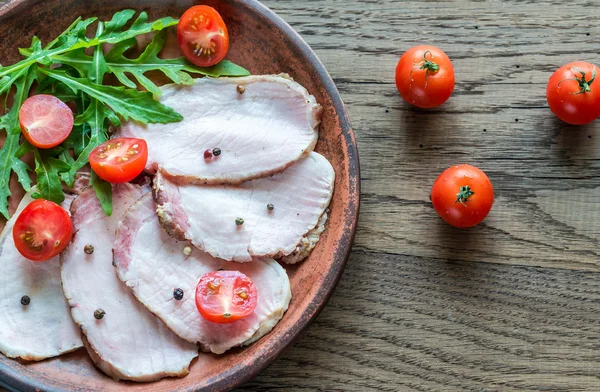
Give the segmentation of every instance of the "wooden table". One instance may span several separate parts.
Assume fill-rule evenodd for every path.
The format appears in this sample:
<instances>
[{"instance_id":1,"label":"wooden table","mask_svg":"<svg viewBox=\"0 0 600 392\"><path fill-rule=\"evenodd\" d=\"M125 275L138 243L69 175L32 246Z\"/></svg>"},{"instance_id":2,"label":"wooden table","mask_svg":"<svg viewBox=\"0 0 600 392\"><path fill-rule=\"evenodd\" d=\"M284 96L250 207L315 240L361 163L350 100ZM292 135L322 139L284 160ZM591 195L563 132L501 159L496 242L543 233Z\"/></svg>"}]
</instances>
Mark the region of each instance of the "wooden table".
<instances>
[{"instance_id":1,"label":"wooden table","mask_svg":"<svg viewBox=\"0 0 600 392\"><path fill-rule=\"evenodd\" d=\"M586 127L570 127L556 120L547 107L544 90L551 72L564 63L580 59L600 63L597 40L599 11L594 1L444 1L322 0L316 1L264 0L310 43L333 77L347 105L359 143L362 171L362 210L354 250L338 288L322 314L288 353L239 391L512 391L535 390L564 391L600 391L600 122ZM438 219L429 202L429 190L437 175L450 165L462 162L474 164L486 171L496 188L496 201L490 216L480 227L456 231ZM401 101L394 84L394 68L399 57L407 48L420 43L433 43L447 52L455 64L457 84L452 99L440 108L428 111L416 110Z\"/></svg>"},{"instance_id":2,"label":"wooden table","mask_svg":"<svg viewBox=\"0 0 600 392\"><path fill-rule=\"evenodd\" d=\"M584 127L570 127L555 119L547 107L544 88L551 73L562 64L578 59L600 63L598 40L600 11L594 1L394 1L372 0L334 1L264 0L267 4L293 26L310 44L332 75L347 105L359 144L362 174L362 201L360 221L353 252L338 288L322 314L290 351L240 391L338 391L447 391L600 390L600 122ZM477 165L490 176L497 198L489 218L480 226L469 230L454 230L437 217L429 200L430 188L437 175L450 165L463 162ZM415 110L402 101L393 82L397 60L408 47L423 43L436 44L451 57L456 71L456 90L447 104L431 111Z\"/></svg>"}]
</instances>

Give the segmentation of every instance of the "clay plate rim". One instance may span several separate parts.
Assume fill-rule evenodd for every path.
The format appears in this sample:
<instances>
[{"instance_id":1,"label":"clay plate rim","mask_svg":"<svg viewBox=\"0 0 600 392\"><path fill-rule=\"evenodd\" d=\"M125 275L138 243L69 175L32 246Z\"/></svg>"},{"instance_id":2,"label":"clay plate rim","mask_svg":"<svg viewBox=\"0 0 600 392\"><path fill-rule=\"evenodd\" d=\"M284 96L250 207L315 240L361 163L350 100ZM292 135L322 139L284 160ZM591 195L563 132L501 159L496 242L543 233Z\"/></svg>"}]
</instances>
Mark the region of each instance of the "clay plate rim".
<instances>
[{"instance_id":1,"label":"clay plate rim","mask_svg":"<svg viewBox=\"0 0 600 392\"><path fill-rule=\"evenodd\" d=\"M304 313L299 322L289 328L283 338L276 342L273 347L250 364L244 361L220 374L216 380L206 387L212 391L226 390L238 386L256 376L276 359L299 338L309 325L321 312L337 285L349 258L358 222L360 198L360 170L356 143L346 108L332 79L319 59L309 46L293 28L267 7L256 0L232 0L239 6L244 7L256 14L280 31L282 36L290 41L292 51L304 62L312 66L330 98L338 119L342 138L341 144L345 149L349 189L345 190L342 199L346 199L347 203L345 210L345 231L335 250L334 260L328 273L323 279L323 283L309 305L314 311ZM36 382L13 372L0 363L0 385L14 391L37 389L55 391L59 390ZM0 7L0 17L16 7L25 5L32 0L9 0Z\"/></svg>"}]
</instances>

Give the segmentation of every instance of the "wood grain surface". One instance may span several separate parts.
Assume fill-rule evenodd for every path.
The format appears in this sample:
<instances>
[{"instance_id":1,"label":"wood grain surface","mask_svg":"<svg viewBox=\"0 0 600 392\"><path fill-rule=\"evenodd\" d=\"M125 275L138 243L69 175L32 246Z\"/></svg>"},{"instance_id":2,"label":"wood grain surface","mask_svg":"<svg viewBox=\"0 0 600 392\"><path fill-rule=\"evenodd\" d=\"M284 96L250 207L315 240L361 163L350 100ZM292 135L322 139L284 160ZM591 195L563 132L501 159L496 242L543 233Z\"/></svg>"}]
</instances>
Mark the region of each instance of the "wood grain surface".
<instances>
[{"instance_id":1,"label":"wood grain surface","mask_svg":"<svg viewBox=\"0 0 600 392\"><path fill-rule=\"evenodd\" d=\"M545 88L550 74L562 64L576 59L600 63L598 42L600 9L594 0L547 1L511 0L386 1L382 0L267 0L263 1L293 26L310 44L332 75L347 105L359 143L363 190L360 223L354 250L340 285L319 318L284 356L238 391L600 391L600 122L584 127L567 126L554 118L546 105ZM497 198L489 218L480 226L466 230L456 230L443 223L430 206L429 192L434 179L448 166L458 163L472 163L487 172L494 185ZM408 47L424 43L436 44L448 54L455 65L457 85L452 98L440 108L426 111L413 109L402 101L394 85L394 71L398 58Z\"/></svg>"},{"instance_id":2,"label":"wood grain surface","mask_svg":"<svg viewBox=\"0 0 600 392\"><path fill-rule=\"evenodd\" d=\"M353 253L338 289L319 318L289 352L239 391L526 391L600 391L600 123L579 127L568 126L555 119L547 107L544 88L553 70L574 59L600 63L598 42L600 9L595 1L502 1L264 0L306 39L328 69L346 102L358 140L362 175L362 200L360 222ZM456 230L443 223L433 210L428 196L433 181L446 167L458 163L476 164L488 174L495 186L496 200L490 216L481 226L467 230ZM456 73L456 89L450 100L440 108L427 111L413 109L402 101L394 85L394 70L399 57L408 47L424 43L436 44L452 58Z\"/></svg>"}]
</instances>

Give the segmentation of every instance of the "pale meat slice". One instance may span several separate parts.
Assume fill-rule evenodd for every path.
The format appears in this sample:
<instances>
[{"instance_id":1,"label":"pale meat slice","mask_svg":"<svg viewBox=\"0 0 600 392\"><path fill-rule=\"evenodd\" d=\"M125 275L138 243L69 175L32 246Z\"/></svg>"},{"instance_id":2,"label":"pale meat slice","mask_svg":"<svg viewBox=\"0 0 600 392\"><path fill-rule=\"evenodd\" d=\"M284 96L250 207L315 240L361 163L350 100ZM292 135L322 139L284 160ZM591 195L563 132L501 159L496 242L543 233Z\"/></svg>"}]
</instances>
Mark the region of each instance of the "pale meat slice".
<instances>
[{"instance_id":1,"label":"pale meat slice","mask_svg":"<svg viewBox=\"0 0 600 392\"><path fill-rule=\"evenodd\" d=\"M14 244L12 230L16 219L22 210L32 201L31 195L35 190L35 186L21 201L16 212L6 225L0 236L0 260L2 273L0 273L0 350L5 356L13 358L17 357L26 360L40 360L76 350L82 346L81 334L79 328L72 320L69 306L63 294L61 284L59 256L43 262L33 262L21 256ZM74 197L67 194L62 205L67 211ZM21 305L21 298L26 295L31 299L28 306Z\"/></svg>"},{"instance_id":2,"label":"pale meat slice","mask_svg":"<svg viewBox=\"0 0 600 392\"><path fill-rule=\"evenodd\" d=\"M169 85L162 87L163 93L159 100L183 115L185 119L179 123L142 125L134 122L127 123L117 132L118 136L142 138L146 140L149 150L149 157L146 170L152 174L159 169L179 183L218 184L238 184L251 179L267 176L281 171L312 151L317 141L322 108L304 87L287 77L268 75L235 78L198 78L193 86L181 86ZM219 148L222 154L210 159L204 159L204 151Z\"/></svg>"},{"instance_id":3,"label":"pale meat slice","mask_svg":"<svg viewBox=\"0 0 600 392\"><path fill-rule=\"evenodd\" d=\"M152 381L169 376L182 376L188 374L190 361L198 355L197 346L186 342L175 335L159 320L134 298L130 291L118 278L112 262L112 251L117 223L127 209L149 189L131 184L120 184L113 187L113 214L109 217L105 215L92 189L85 191L71 205L75 235L72 242L63 254L61 272L64 292L71 307L72 317L80 326L87 339L86 347L97 365L113 378L137 381ZM87 244L94 247L93 254L85 254L84 249ZM102 319L95 319L95 312L102 309L105 313Z\"/></svg>"},{"instance_id":4,"label":"pale meat slice","mask_svg":"<svg viewBox=\"0 0 600 392\"><path fill-rule=\"evenodd\" d=\"M139 300L143 303L170 328L181 337L191 342L197 342L207 351L220 354L233 347L251 343L269 332L281 318L288 307L291 297L291 290L286 271L275 261L270 259L241 264L216 259L184 242L179 242L166 234L161 228L156 216L154 203L151 196L145 196L128 211L118 227L115 245L114 260L120 279L128 285ZM206 273L221 269L238 270L250 277L257 288L258 302L255 311L245 318L229 324L216 324L205 320L199 313L195 304L195 292L198 281ZM176 288L183 289L184 299L176 300L173 293ZM183 251L187 247L191 253L187 255Z\"/></svg>"},{"instance_id":5,"label":"pale meat slice","mask_svg":"<svg viewBox=\"0 0 600 392\"><path fill-rule=\"evenodd\" d=\"M320 154L313 152L283 172L270 177L250 181L237 186L225 186L177 185L167 179L159 172L155 178L154 193L157 204L157 212L162 225L171 235L180 240L190 240L196 247L222 259L244 262L259 257L268 256L277 258L291 254L301 242L304 236L316 227L329 204L333 191L335 174L331 164ZM244 221L240 226L235 222L240 218ZM273 206L272 210L267 209L269 204Z\"/></svg>"}]
</instances>

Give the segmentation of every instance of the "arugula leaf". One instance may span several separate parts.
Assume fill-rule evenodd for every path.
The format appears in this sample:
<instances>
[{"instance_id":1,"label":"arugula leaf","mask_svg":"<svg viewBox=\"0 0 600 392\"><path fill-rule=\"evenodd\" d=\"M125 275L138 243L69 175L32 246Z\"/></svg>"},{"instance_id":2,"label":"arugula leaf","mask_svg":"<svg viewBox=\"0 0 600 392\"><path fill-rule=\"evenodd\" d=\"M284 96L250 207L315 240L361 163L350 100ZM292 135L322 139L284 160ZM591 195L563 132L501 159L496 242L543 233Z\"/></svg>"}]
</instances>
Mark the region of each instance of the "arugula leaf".
<instances>
[{"instance_id":1,"label":"arugula leaf","mask_svg":"<svg viewBox=\"0 0 600 392\"><path fill-rule=\"evenodd\" d=\"M163 17L151 23L146 22L148 19L146 11L141 13L128 30L121 30L125 25L135 14L135 10L124 10L115 14L111 20L105 24L105 30L95 40L91 40L92 44L87 47L98 45L102 43L116 43L153 31L160 31L166 28L177 24L179 20L169 17Z\"/></svg>"},{"instance_id":2,"label":"arugula leaf","mask_svg":"<svg viewBox=\"0 0 600 392\"><path fill-rule=\"evenodd\" d=\"M35 158L35 162L36 166L35 170L37 177L37 191L31 196L34 198L41 198L52 201L58 204L62 203L64 200L64 194L60 180L59 173L70 171L70 165L63 161L53 157L51 153L40 149L32 148Z\"/></svg>"},{"instance_id":3,"label":"arugula leaf","mask_svg":"<svg viewBox=\"0 0 600 392\"><path fill-rule=\"evenodd\" d=\"M30 168L25 163L19 159L22 155L16 155L19 149L20 129L18 118L18 112L20 107L26 98L33 82L35 73L27 69L24 74L14 83L17 90L14 99L14 103L10 111L0 119L0 130L5 128L7 135L4 144L0 150L0 213L7 219L9 219L8 208L8 198L11 194L9 184L11 174L14 170L18 177L18 180L26 191L29 191L31 186L31 180L27 172Z\"/></svg>"},{"instance_id":4,"label":"arugula leaf","mask_svg":"<svg viewBox=\"0 0 600 392\"><path fill-rule=\"evenodd\" d=\"M39 72L47 75L63 83L69 87L74 91L81 91L102 102L109 106L126 120L131 118L144 124L153 123L168 123L181 121L183 117L172 109L154 100L152 94L122 87L99 85L82 78L75 78L68 75L63 71L40 68Z\"/></svg>"},{"instance_id":5,"label":"arugula leaf","mask_svg":"<svg viewBox=\"0 0 600 392\"><path fill-rule=\"evenodd\" d=\"M95 191L104 212L108 216L112 216L112 188L111 184L99 178L93 170L90 176L90 183Z\"/></svg>"},{"instance_id":6,"label":"arugula leaf","mask_svg":"<svg viewBox=\"0 0 600 392\"><path fill-rule=\"evenodd\" d=\"M38 179L36 196L60 203L63 199L61 181L72 186L77 171L87 164L90 151L108 139L108 125L119 126L122 120L132 119L142 123L167 123L181 121L183 116L153 99L153 94L160 95L161 91L145 74L150 71L160 71L175 84L193 84L192 74L201 74L215 77L222 76L244 76L249 74L247 70L225 60L211 68L200 68L193 65L184 58L162 59L157 56L165 44L165 28L175 25L178 21L169 16L149 23L147 15L144 11L134 20L135 10L124 10L116 13L110 21L98 23L96 35L88 39L87 30L98 18L77 19L61 34L44 47L38 37L33 37L29 48L19 48L19 53L27 58L9 66L0 66L0 96L11 91L12 86L17 86L13 105L7 113L0 117L0 131L6 130L6 139L0 151L0 213L8 218L7 200L10 195L9 182L11 174L15 172L23 188L28 191L32 188L29 173L32 169L19 159L28 152L32 152L35 158L35 169ZM70 135L59 147L48 150L39 150L28 143L20 144L19 110L28 95L34 80L37 80L37 93L50 93L66 102L76 102L79 115L75 119L75 125ZM112 211L112 187L92 173L92 183L104 210L109 216ZM137 35L156 32L152 41L138 58L128 58L124 54L135 45ZM102 85L106 73L113 73L125 87L108 86ZM105 57L101 48L105 42L115 46ZM147 92L137 91L138 84L146 88ZM92 56L86 53L89 48L95 49Z\"/></svg>"},{"instance_id":7,"label":"arugula leaf","mask_svg":"<svg viewBox=\"0 0 600 392\"><path fill-rule=\"evenodd\" d=\"M109 108L93 97L90 103L84 113L76 117L75 124L85 125L89 132L89 137L86 144L77 154L77 159L72 162L69 174L69 178L74 177L76 172L88 163L88 157L92 150L109 139L105 126L107 118L112 125L117 126L121 124L118 116ZM97 46L94 51L93 60L90 65L88 72L90 80L102 80L107 69L101 46ZM102 33L104 26L101 21L98 26L97 36Z\"/></svg>"},{"instance_id":8,"label":"arugula leaf","mask_svg":"<svg viewBox=\"0 0 600 392\"><path fill-rule=\"evenodd\" d=\"M250 74L247 70L226 60L214 66L205 68L194 66L184 57L168 59L160 59L158 55L166 42L166 32L162 31L157 33L141 55L135 59L126 58L124 54L138 43L135 38L117 43L105 57L106 71L114 74L123 85L136 89L136 84L125 74L131 74L139 84L155 95L161 95L162 91L148 78L144 74L149 71L160 71L174 83L189 85L193 84L193 79L187 72L215 77L224 76L245 76ZM82 50L55 57L58 62L69 65L83 73L88 68L94 59L88 55Z\"/></svg>"},{"instance_id":9,"label":"arugula leaf","mask_svg":"<svg viewBox=\"0 0 600 392\"><path fill-rule=\"evenodd\" d=\"M79 19L46 47L42 48L38 38L34 36L34 42L30 48L20 50L21 54L28 57L15 64L5 67L0 67L0 80L8 75L28 67L37 62L46 65L54 63L53 57L74 50L93 47L105 43L110 43L114 44L134 37L138 35L160 30L177 24L179 20L168 17L161 18L151 23L147 23L147 14L142 12L130 28L123 30L125 25L136 12L132 10L125 10L115 14L112 20L107 23L107 29L99 36L89 39L85 35L87 27L98 19L97 18Z\"/></svg>"},{"instance_id":10,"label":"arugula leaf","mask_svg":"<svg viewBox=\"0 0 600 392\"><path fill-rule=\"evenodd\" d=\"M1 79L0 80L0 94L2 94L8 91L13 84L28 71L28 68L24 68L19 71L9 75L5 76Z\"/></svg>"}]
</instances>

